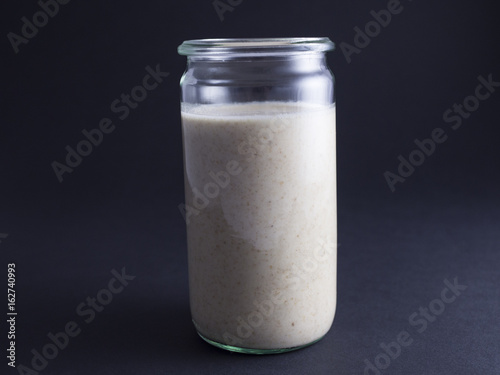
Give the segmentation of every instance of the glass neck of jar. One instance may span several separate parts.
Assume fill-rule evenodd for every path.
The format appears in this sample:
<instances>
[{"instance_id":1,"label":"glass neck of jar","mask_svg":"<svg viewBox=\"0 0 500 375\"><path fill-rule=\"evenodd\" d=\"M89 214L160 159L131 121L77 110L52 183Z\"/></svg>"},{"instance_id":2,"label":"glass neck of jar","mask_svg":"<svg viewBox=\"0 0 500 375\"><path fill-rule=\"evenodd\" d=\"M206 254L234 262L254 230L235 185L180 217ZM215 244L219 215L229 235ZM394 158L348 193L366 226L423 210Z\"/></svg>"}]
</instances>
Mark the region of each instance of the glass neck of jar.
<instances>
[{"instance_id":1,"label":"glass neck of jar","mask_svg":"<svg viewBox=\"0 0 500 375\"><path fill-rule=\"evenodd\" d=\"M326 57L324 52L315 52L310 51L301 53L289 54L257 55L245 54L234 55L204 56L196 55L187 57L187 65L188 69L217 67L222 73L225 69L232 70L240 68L246 71L253 71L257 72L263 69L268 71L273 70L277 70L283 72L296 72L297 74L304 73L319 69L327 69L326 64Z\"/></svg>"},{"instance_id":2,"label":"glass neck of jar","mask_svg":"<svg viewBox=\"0 0 500 375\"><path fill-rule=\"evenodd\" d=\"M325 52L308 51L298 53L254 56L243 54L238 55L198 56L189 56L187 69L181 80L182 103L199 104L209 104L260 101L303 102L315 104L328 105L332 104L334 100L333 85L333 78L326 64Z\"/></svg>"}]
</instances>

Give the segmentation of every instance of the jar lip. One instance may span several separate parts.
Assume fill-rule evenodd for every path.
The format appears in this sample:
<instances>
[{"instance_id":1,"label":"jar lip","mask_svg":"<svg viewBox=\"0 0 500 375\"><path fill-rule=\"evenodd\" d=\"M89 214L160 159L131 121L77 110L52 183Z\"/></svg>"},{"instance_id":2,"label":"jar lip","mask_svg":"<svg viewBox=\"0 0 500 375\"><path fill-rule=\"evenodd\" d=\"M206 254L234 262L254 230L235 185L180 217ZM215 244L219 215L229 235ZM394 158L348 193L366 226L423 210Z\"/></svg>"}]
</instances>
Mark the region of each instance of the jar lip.
<instances>
[{"instance_id":1,"label":"jar lip","mask_svg":"<svg viewBox=\"0 0 500 375\"><path fill-rule=\"evenodd\" d=\"M324 52L334 50L336 45L327 37L294 37L292 38L230 38L208 39L197 39L184 41L178 48L178 54L188 56L198 56L233 55L237 54L248 55L278 55L308 52Z\"/></svg>"}]
</instances>

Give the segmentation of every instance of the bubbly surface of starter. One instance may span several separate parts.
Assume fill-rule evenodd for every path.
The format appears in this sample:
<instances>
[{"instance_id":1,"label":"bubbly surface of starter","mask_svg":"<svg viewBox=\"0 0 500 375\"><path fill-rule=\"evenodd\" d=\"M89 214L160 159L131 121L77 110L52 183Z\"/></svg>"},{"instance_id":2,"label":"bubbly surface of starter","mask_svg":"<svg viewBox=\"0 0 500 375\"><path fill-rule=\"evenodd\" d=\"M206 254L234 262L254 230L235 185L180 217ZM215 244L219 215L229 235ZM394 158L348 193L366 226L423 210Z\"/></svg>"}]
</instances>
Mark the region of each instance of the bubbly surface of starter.
<instances>
[{"instance_id":1,"label":"bubbly surface of starter","mask_svg":"<svg viewBox=\"0 0 500 375\"><path fill-rule=\"evenodd\" d=\"M220 343L246 348L266 349L289 348L304 345L322 337L331 328L336 306L336 243L337 239L336 194L335 107L278 102L183 106L182 115L184 150L190 297L192 317L200 333L210 339Z\"/></svg>"}]
</instances>

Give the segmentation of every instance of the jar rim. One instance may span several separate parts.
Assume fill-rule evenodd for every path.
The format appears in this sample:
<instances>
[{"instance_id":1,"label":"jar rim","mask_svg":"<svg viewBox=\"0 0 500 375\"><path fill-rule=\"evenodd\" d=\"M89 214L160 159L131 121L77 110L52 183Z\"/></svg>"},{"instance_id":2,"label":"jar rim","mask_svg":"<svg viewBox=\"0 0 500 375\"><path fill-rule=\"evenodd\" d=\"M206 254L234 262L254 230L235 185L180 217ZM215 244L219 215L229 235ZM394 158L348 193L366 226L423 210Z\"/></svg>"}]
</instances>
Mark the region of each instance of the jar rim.
<instances>
[{"instance_id":1,"label":"jar rim","mask_svg":"<svg viewBox=\"0 0 500 375\"><path fill-rule=\"evenodd\" d=\"M327 37L294 37L290 38L229 38L207 39L196 39L184 41L178 48L178 54L188 56L206 56L244 54L260 55L293 54L307 52L323 52L330 51L335 49L335 44Z\"/></svg>"}]
</instances>

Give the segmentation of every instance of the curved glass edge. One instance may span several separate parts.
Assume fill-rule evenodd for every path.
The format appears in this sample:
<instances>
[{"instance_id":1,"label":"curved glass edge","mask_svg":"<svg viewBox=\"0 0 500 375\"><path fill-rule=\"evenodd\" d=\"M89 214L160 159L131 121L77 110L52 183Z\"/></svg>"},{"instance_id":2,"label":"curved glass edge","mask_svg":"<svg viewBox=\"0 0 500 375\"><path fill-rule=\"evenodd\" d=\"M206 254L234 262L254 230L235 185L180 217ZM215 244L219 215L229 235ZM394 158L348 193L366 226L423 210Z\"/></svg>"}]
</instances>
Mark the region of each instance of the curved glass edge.
<instances>
[{"instance_id":1,"label":"curved glass edge","mask_svg":"<svg viewBox=\"0 0 500 375\"><path fill-rule=\"evenodd\" d=\"M206 337L197 330L198 335L206 342L218 348L233 352L244 354L262 355L271 354L277 354L289 352L301 349L313 345L325 337L323 336L309 343L302 345L294 347L287 348L269 349L261 349L238 347L220 343L210 339Z\"/></svg>"},{"instance_id":2,"label":"curved glass edge","mask_svg":"<svg viewBox=\"0 0 500 375\"><path fill-rule=\"evenodd\" d=\"M302 52L323 52L330 51L335 49L335 45L328 37L312 37L308 38L300 37L295 38L268 38L234 39L229 38L219 39L197 39L184 41L178 48L178 54L187 56L200 55L208 56L224 54L246 54L250 53L257 54L282 54Z\"/></svg>"}]
</instances>

